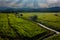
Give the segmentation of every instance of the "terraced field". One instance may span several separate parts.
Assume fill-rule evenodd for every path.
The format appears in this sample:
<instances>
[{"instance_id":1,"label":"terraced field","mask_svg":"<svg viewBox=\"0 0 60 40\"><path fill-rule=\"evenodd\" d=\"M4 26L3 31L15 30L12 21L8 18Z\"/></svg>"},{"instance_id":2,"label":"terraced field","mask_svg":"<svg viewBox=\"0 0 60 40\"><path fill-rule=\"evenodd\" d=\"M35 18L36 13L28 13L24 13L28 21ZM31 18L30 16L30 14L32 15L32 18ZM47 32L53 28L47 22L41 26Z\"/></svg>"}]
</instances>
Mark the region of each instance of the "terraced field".
<instances>
[{"instance_id":1,"label":"terraced field","mask_svg":"<svg viewBox=\"0 0 60 40\"><path fill-rule=\"evenodd\" d=\"M22 19L23 18L18 18L18 17L11 13L12 14L7 14L1 13L0 16L0 40L5 40L3 39L10 40L36 40L40 38L41 40L44 36L48 36L54 34L54 32L52 32L43 28L34 22Z\"/></svg>"}]
</instances>

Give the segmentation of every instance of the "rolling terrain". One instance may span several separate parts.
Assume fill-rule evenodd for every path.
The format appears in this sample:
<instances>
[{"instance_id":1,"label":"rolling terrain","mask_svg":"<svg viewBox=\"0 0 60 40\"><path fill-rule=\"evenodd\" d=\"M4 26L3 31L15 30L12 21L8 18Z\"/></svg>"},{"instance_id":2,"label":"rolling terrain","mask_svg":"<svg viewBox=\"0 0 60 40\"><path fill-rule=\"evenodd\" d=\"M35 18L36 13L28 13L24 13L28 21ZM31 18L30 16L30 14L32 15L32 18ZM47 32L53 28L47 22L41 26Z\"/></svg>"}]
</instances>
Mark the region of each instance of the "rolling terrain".
<instances>
[{"instance_id":1,"label":"rolling terrain","mask_svg":"<svg viewBox=\"0 0 60 40\"><path fill-rule=\"evenodd\" d=\"M0 13L0 40L45 40L43 39L48 40L50 40L48 39L55 40L53 39L55 36L56 40L59 38L55 35L59 35L60 35L60 33L58 34L57 34L53 31L49 30L45 28L40 25L36 24L38 23L42 23L41 24L46 26L47 27L59 32L60 32L60 24L59 26L60 22L60 18L59 20L60 16L59 12L57 17L55 14L56 13L22 13L16 14L12 13L6 14L8 13ZM32 18L29 17L33 16L36 15L37 15L38 19L37 18L37 22L36 22L30 19ZM20 14L23 14L23 16L20 16ZM60 37L60 36L59 36L59 37Z\"/></svg>"}]
</instances>

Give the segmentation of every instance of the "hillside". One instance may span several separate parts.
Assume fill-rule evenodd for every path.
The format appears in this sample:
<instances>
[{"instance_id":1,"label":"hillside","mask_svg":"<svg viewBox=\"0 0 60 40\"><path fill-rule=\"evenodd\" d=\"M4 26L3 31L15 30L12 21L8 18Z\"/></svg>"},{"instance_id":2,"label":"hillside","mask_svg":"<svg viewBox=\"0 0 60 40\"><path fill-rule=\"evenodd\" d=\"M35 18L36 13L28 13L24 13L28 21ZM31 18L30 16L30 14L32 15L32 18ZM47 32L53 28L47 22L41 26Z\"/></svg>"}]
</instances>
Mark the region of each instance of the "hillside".
<instances>
[{"instance_id":1,"label":"hillside","mask_svg":"<svg viewBox=\"0 0 60 40\"><path fill-rule=\"evenodd\" d=\"M0 12L22 12L20 11L25 12L23 11L28 12L30 11L31 12L35 11L33 12L47 12L45 11L50 12L59 12L60 11L60 7L56 7L44 8L36 8L38 9L32 8L16 8L4 7L0 7Z\"/></svg>"}]
</instances>

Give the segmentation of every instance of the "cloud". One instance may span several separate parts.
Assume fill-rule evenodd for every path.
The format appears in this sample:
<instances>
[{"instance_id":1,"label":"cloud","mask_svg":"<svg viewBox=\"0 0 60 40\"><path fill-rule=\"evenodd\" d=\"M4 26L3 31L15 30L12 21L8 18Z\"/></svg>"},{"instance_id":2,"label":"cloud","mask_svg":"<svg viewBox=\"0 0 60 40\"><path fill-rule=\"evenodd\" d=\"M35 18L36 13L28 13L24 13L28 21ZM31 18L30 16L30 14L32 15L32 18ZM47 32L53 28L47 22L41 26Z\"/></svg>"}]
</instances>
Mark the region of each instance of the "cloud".
<instances>
[{"instance_id":1,"label":"cloud","mask_svg":"<svg viewBox=\"0 0 60 40\"><path fill-rule=\"evenodd\" d=\"M38 7L45 8L46 8L58 6L60 7L60 0L44 0L47 2L37 4L40 6Z\"/></svg>"},{"instance_id":2,"label":"cloud","mask_svg":"<svg viewBox=\"0 0 60 40\"><path fill-rule=\"evenodd\" d=\"M57 0L47 0L48 3L57 3L59 1Z\"/></svg>"},{"instance_id":3,"label":"cloud","mask_svg":"<svg viewBox=\"0 0 60 40\"><path fill-rule=\"evenodd\" d=\"M50 7L59 6L60 8L60 0L0 0L0 6L13 7L18 7L22 8L24 7L35 8L39 8L37 7L42 8L46 8Z\"/></svg>"},{"instance_id":4,"label":"cloud","mask_svg":"<svg viewBox=\"0 0 60 40\"><path fill-rule=\"evenodd\" d=\"M48 7L60 6L58 5L60 5L60 1L58 0L47 0Z\"/></svg>"},{"instance_id":5,"label":"cloud","mask_svg":"<svg viewBox=\"0 0 60 40\"><path fill-rule=\"evenodd\" d=\"M48 8L48 4L44 3L40 3L42 4L38 4L39 8Z\"/></svg>"},{"instance_id":6,"label":"cloud","mask_svg":"<svg viewBox=\"0 0 60 40\"><path fill-rule=\"evenodd\" d=\"M32 8L34 8L34 4L32 3L30 4L28 4L27 7Z\"/></svg>"},{"instance_id":7,"label":"cloud","mask_svg":"<svg viewBox=\"0 0 60 40\"><path fill-rule=\"evenodd\" d=\"M8 5L12 6L10 7L20 7L21 8L25 6L23 5L27 4L25 3L29 1L27 0L22 1L24 0L16 0Z\"/></svg>"}]
</instances>

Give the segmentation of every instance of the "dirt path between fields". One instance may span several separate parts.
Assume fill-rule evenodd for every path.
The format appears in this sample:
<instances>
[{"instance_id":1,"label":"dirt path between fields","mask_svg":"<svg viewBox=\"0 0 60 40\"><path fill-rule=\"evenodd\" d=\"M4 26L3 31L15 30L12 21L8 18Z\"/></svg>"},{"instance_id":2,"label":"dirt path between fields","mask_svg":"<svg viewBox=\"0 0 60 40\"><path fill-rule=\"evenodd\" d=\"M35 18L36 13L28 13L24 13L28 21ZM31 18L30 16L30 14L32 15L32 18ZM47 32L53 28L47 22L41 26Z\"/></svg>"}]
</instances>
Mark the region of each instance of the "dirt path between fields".
<instances>
[{"instance_id":1,"label":"dirt path between fields","mask_svg":"<svg viewBox=\"0 0 60 40\"><path fill-rule=\"evenodd\" d=\"M40 23L36 22L37 24L46 29L56 33L56 34L60 34L60 32L50 28ZM24 18L22 19L28 20L30 19L26 19Z\"/></svg>"},{"instance_id":2,"label":"dirt path between fields","mask_svg":"<svg viewBox=\"0 0 60 40\"><path fill-rule=\"evenodd\" d=\"M50 28L42 24L37 21L33 21L34 22L41 27L42 27L55 33L46 35L40 39L42 40L46 38L55 34L60 34L60 32ZM36 35L33 39L36 39L34 38L39 39L39 37L42 35L38 36L40 35ZM25 20L32 21L23 17L20 17Z\"/></svg>"},{"instance_id":3,"label":"dirt path between fields","mask_svg":"<svg viewBox=\"0 0 60 40\"><path fill-rule=\"evenodd\" d=\"M54 32L57 34L60 34L60 32L50 28L40 23L37 23L37 24L46 29Z\"/></svg>"}]
</instances>

